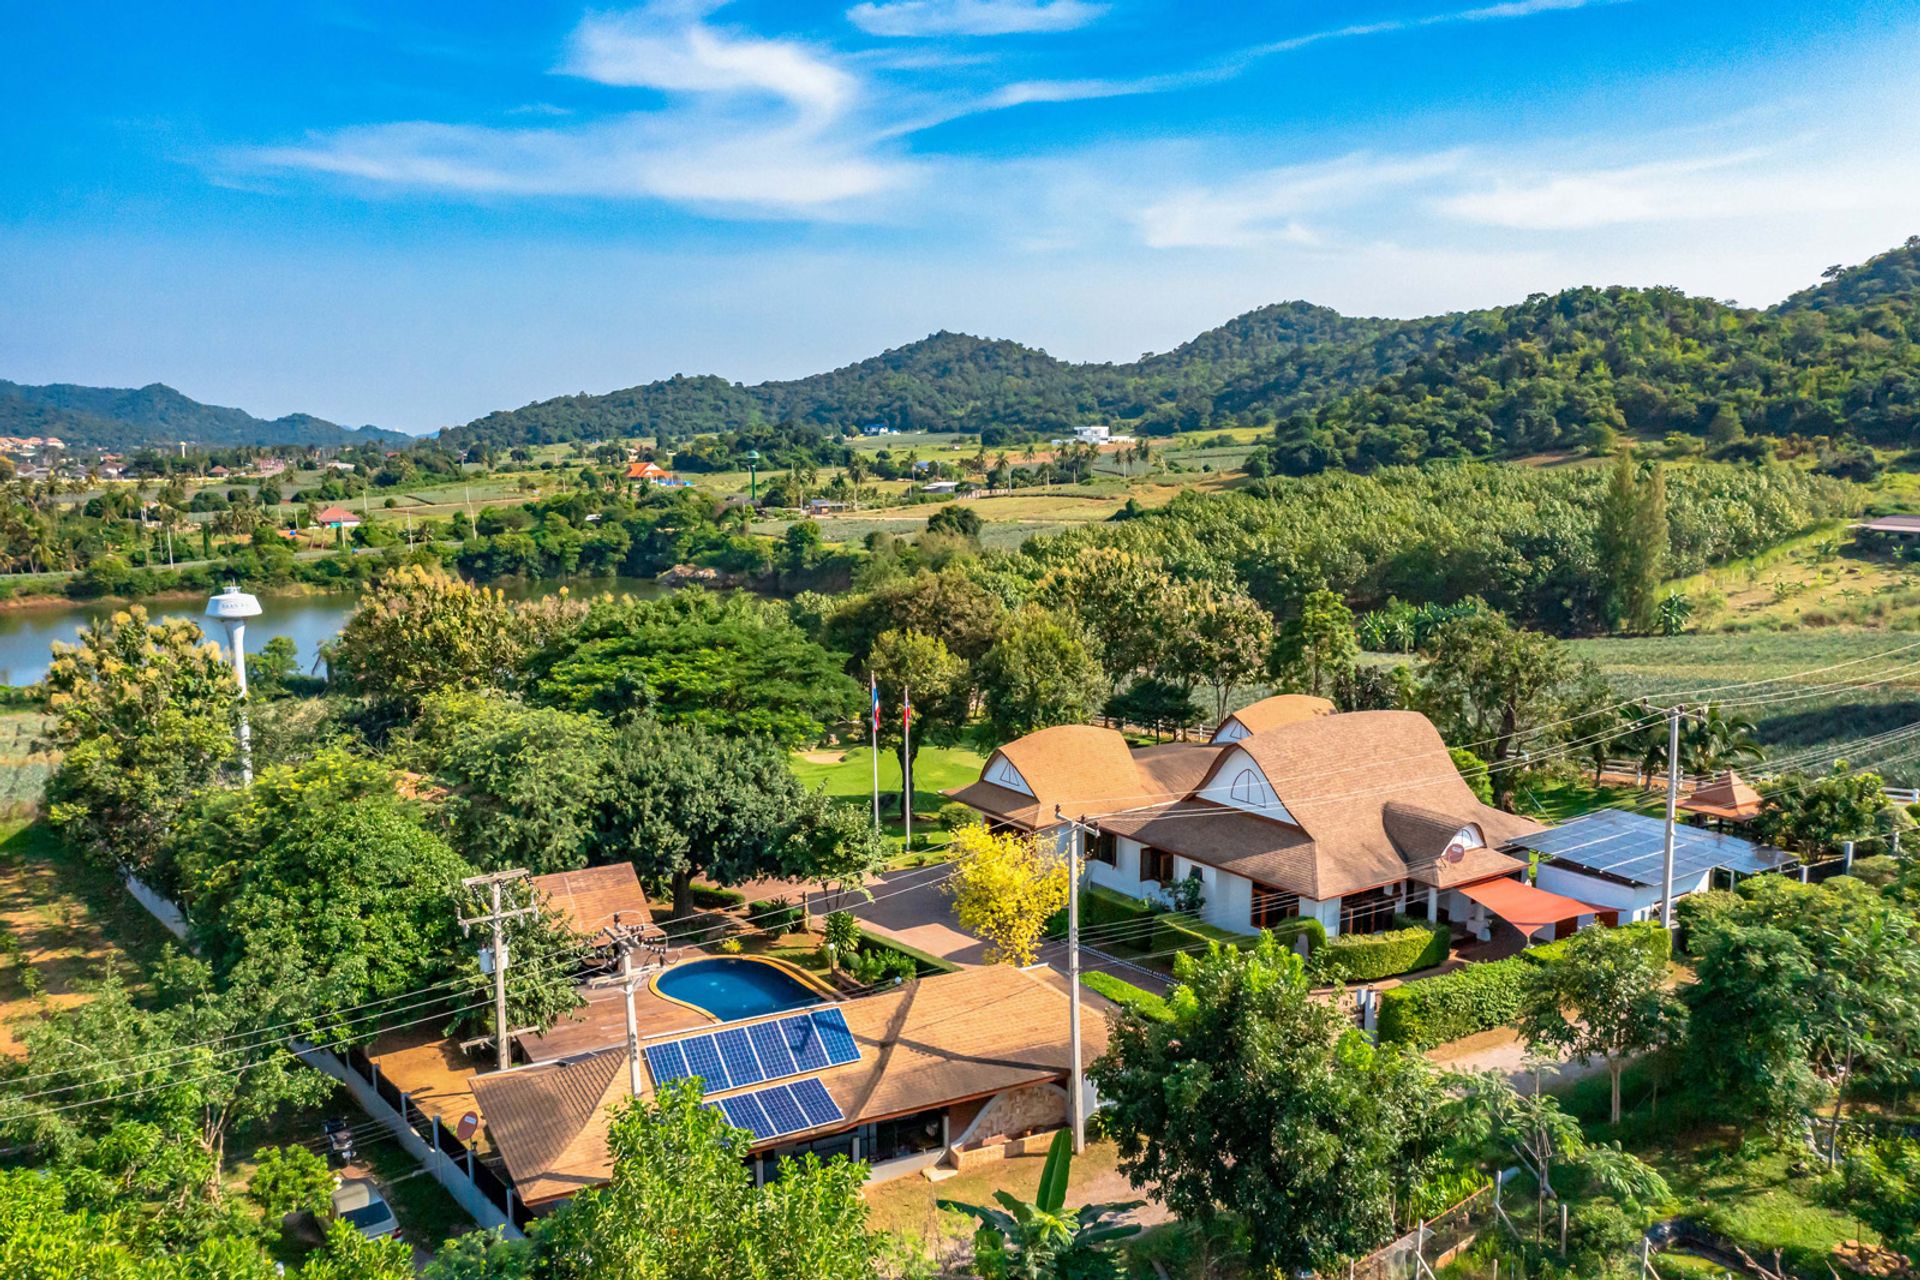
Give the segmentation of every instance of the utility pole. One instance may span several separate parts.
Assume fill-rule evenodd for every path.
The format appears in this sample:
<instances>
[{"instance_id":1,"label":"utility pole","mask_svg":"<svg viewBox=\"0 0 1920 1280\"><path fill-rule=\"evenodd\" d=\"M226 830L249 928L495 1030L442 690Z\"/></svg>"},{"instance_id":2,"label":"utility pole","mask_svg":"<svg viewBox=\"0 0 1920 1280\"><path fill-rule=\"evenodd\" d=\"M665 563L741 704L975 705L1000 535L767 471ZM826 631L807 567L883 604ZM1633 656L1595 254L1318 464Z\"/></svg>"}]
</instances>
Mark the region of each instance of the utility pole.
<instances>
[{"instance_id":1,"label":"utility pole","mask_svg":"<svg viewBox=\"0 0 1920 1280\"><path fill-rule=\"evenodd\" d=\"M1069 1085L1073 1151L1078 1155L1085 1149L1085 1100L1082 1055L1079 913L1079 871L1085 835L1084 820L1076 819L1070 823L1069 857L1068 948L1070 1062ZM1062 815L1056 805L1056 818Z\"/></svg>"},{"instance_id":2,"label":"utility pole","mask_svg":"<svg viewBox=\"0 0 1920 1280\"><path fill-rule=\"evenodd\" d=\"M498 1070L506 1070L510 1065L510 1049L506 991L506 974L509 958L505 927L507 921L535 914L539 908L533 905L508 909L504 907L503 892L506 886L526 879L528 872L523 869L512 869L463 879L461 886L471 894L486 893L490 900L490 910L485 914L459 917L458 922L465 932L475 924L491 926L491 961L494 984L496 1058Z\"/></svg>"},{"instance_id":3,"label":"utility pole","mask_svg":"<svg viewBox=\"0 0 1920 1280\"><path fill-rule=\"evenodd\" d=\"M1664 836L1663 867L1663 893L1661 911L1662 925L1670 932L1673 927L1673 901L1677 807L1680 773L1679 753L1681 708L1676 705L1668 710L1668 773Z\"/></svg>"},{"instance_id":4,"label":"utility pole","mask_svg":"<svg viewBox=\"0 0 1920 1280\"><path fill-rule=\"evenodd\" d=\"M630 1089L632 1096L639 1097L642 1090L639 1037L634 997L637 989L647 981L648 975L663 965L666 953L666 936L659 929L649 933L640 927L623 924L617 912L613 924L602 931L609 939L619 956L620 970L618 977L599 981L620 986L623 991ZM634 952L645 949L649 962L637 972L633 964Z\"/></svg>"}]
</instances>

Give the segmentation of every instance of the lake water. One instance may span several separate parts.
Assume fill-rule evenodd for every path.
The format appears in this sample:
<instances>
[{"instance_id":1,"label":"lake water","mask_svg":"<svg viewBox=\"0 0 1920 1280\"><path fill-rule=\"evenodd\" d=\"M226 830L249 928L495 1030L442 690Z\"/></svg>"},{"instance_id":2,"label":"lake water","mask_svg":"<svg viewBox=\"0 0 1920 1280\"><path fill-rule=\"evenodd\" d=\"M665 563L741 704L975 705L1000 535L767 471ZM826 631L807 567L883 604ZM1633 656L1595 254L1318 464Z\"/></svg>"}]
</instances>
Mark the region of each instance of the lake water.
<instances>
[{"instance_id":1,"label":"lake water","mask_svg":"<svg viewBox=\"0 0 1920 1280\"><path fill-rule=\"evenodd\" d=\"M86 625L132 603L144 604L153 617L188 617L217 639L219 632L202 618L205 600L180 598L155 601L96 601L0 609L0 684L17 686L35 683L46 674L54 641L72 642ZM247 624L246 645L249 652L258 652L272 637L287 636L296 643L301 672L321 670L320 647L333 639L358 603L355 593L282 595L259 593L262 614ZM616 578L525 584L503 588L511 598L524 599L550 595L565 587L577 595L612 594L651 597L665 590L649 579Z\"/></svg>"}]
</instances>

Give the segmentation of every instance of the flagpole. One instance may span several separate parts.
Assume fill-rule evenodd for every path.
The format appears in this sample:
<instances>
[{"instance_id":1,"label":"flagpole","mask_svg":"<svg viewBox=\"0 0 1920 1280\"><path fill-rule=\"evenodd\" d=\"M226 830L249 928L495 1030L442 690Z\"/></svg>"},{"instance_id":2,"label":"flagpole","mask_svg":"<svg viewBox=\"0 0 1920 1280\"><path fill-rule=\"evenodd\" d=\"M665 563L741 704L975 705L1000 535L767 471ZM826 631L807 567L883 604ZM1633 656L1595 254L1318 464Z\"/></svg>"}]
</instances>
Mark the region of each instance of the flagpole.
<instances>
[{"instance_id":1,"label":"flagpole","mask_svg":"<svg viewBox=\"0 0 1920 1280\"><path fill-rule=\"evenodd\" d=\"M881 814L880 810L878 733L880 725L880 704L876 679L870 671L870 712L869 717L872 763L872 805L875 833L881 831Z\"/></svg>"},{"instance_id":2,"label":"flagpole","mask_svg":"<svg viewBox=\"0 0 1920 1280\"><path fill-rule=\"evenodd\" d=\"M911 706L910 691L903 685L903 704L902 708L903 724L902 774L903 778L903 808L905 841L904 849L911 851L912 793L910 735Z\"/></svg>"}]
</instances>

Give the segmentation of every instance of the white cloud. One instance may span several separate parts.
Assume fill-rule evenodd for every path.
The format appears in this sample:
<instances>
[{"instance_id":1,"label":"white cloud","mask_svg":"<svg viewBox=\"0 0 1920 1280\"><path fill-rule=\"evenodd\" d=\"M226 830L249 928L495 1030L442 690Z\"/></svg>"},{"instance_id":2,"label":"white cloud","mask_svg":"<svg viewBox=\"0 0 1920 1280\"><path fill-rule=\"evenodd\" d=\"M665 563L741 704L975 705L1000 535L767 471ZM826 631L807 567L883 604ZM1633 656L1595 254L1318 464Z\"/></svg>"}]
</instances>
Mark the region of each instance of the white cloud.
<instances>
[{"instance_id":1,"label":"white cloud","mask_svg":"<svg viewBox=\"0 0 1920 1280\"><path fill-rule=\"evenodd\" d=\"M848 19L870 34L893 37L978 36L1064 32L1084 26L1104 15L1108 6L1081 0L889 0L881 3L863 2L846 11Z\"/></svg>"},{"instance_id":2,"label":"white cloud","mask_svg":"<svg viewBox=\"0 0 1920 1280\"><path fill-rule=\"evenodd\" d=\"M1462 221L1523 231L1579 231L1636 224L1741 219L1788 214L1838 214L1915 208L1920 202L1920 181L1911 166L1887 156L1883 170L1869 180L1859 169L1857 161L1821 154L1822 145L1801 139L1798 145L1744 149L1627 166L1542 167L1508 164L1483 181L1433 201L1436 210Z\"/></svg>"},{"instance_id":3,"label":"white cloud","mask_svg":"<svg viewBox=\"0 0 1920 1280\"><path fill-rule=\"evenodd\" d=\"M572 33L560 72L612 86L652 89L668 96L664 108L577 122L513 128L425 121L390 122L314 134L299 144L249 149L236 157L243 166L333 174L377 185L487 195L655 198L757 216L839 217L848 203L909 183L915 171L908 161L879 150L856 116L865 85L828 53L798 41L767 38L707 23L715 5L663 0L628 13L588 15Z\"/></svg>"},{"instance_id":4,"label":"white cloud","mask_svg":"<svg viewBox=\"0 0 1920 1280\"><path fill-rule=\"evenodd\" d=\"M1187 185L1144 206L1135 219L1141 241L1151 248L1245 248L1277 244L1312 245L1321 239L1304 220L1310 215L1341 212L1395 190L1421 186L1459 171L1465 159L1464 153L1456 151L1409 157L1380 157L1361 153L1323 162L1278 168L1240 177L1219 185Z\"/></svg>"}]
</instances>

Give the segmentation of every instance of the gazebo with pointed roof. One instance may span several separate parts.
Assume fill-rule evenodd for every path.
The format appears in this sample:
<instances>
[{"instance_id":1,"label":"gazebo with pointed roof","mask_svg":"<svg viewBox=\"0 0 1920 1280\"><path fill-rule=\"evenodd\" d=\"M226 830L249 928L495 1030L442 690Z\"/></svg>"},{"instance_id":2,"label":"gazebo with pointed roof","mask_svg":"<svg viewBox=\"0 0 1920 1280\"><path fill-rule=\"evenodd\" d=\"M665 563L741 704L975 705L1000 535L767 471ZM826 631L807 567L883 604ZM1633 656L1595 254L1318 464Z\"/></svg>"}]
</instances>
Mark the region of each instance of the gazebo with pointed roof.
<instances>
[{"instance_id":1,"label":"gazebo with pointed roof","mask_svg":"<svg viewBox=\"0 0 1920 1280\"><path fill-rule=\"evenodd\" d=\"M1695 791L1677 805L1681 809L1707 817L1732 822L1746 822L1758 815L1763 806L1763 798L1759 792L1732 770L1728 770Z\"/></svg>"}]
</instances>

